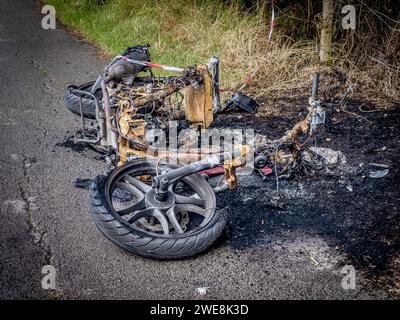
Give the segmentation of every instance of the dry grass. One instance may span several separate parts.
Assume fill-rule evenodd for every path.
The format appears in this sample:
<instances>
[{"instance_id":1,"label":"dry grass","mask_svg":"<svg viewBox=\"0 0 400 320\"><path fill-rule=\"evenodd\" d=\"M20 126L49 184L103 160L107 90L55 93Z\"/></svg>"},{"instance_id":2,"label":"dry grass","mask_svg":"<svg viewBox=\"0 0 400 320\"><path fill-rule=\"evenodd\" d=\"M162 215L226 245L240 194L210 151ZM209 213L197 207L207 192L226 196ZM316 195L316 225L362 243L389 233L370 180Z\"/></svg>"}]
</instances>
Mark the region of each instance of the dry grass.
<instances>
[{"instance_id":1,"label":"dry grass","mask_svg":"<svg viewBox=\"0 0 400 320\"><path fill-rule=\"evenodd\" d=\"M239 1L228 1L223 4L219 1L173 0L158 1L154 0L123 0L107 1L102 5L98 5L99 0L47 0L47 3L55 5L59 17L63 23L79 30L88 40L96 43L103 50L111 55L115 55L131 45L148 43L152 45L152 59L157 62L171 65L184 66L207 61L210 56L217 55L221 60L221 81L224 88L232 88L245 79L254 68L260 67L253 83L245 90L260 100L268 100L271 96L309 94L312 71L318 71L324 74L326 85L321 86L326 97L340 96L346 89L346 85L351 84L354 90L378 102L387 101L398 102L400 98L398 87L399 83L399 67L388 63L387 57L396 56L399 40L398 25L394 26L393 32L386 40L385 52L379 51L374 47L369 54L361 51L370 48L364 44L377 39L372 37L355 44L354 36L339 39L335 46L335 59L333 67L320 66L318 47L316 41L296 41L288 37L280 27L279 19L285 17L278 14L277 18L278 24L272 38L272 42L268 43L270 1L260 4L257 10L250 12L244 10ZM383 62L370 59L378 55Z\"/></svg>"}]
</instances>

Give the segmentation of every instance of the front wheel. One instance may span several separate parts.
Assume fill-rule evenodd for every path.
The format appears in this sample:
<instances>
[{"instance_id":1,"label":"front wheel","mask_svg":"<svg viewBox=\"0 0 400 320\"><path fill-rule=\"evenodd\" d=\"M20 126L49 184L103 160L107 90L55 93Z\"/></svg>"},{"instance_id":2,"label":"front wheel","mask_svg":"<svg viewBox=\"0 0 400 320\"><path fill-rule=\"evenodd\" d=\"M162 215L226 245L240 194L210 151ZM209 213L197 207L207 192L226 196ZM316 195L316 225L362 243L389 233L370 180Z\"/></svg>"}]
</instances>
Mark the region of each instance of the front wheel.
<instances>
[{"instance_id":1,"label":"front wheel","mask_svg":"<svg viewBox=\"0 0 400 320\"><path fill-rule=\"evenodd\" d=\"M113 170L106 176L98 176L90 187L90 205L92 215L99 230L110 240L122 248L131 252L148 258L161 259L181 259L196 255L206 250L217 240L224 230L227 223L228 215L227 209L217 209L215 196L211 187L204 178L197 174L190 175L174 182L168 190L168 197L162 202L158 201L151 186L151 178L158 173L166 172L172 168L164 164L157 164L156 161L143 158L135 160Z\"/></svg>"}]
</instances>

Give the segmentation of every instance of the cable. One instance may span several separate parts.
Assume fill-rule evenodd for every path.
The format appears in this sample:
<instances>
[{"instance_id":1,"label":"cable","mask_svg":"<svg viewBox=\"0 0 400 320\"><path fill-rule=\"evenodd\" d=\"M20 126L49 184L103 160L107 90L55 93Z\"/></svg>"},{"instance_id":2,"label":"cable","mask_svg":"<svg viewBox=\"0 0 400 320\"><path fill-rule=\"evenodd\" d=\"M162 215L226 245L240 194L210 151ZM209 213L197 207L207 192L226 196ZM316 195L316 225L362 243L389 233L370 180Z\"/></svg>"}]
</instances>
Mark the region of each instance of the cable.
<instances>
[{"instance_id":1,"label":"cable","mask_svg":"<svg viewBox=\"0 0 400 320\"><path fill-rule=\"evenodd\" d=\"M275 145L275 153L274 164L274 168L276 183L276 191L279 192L279 176L277 170L277 161L278 151L281 144L277 144L279 145Z\"/></svg>"}]
</instances>

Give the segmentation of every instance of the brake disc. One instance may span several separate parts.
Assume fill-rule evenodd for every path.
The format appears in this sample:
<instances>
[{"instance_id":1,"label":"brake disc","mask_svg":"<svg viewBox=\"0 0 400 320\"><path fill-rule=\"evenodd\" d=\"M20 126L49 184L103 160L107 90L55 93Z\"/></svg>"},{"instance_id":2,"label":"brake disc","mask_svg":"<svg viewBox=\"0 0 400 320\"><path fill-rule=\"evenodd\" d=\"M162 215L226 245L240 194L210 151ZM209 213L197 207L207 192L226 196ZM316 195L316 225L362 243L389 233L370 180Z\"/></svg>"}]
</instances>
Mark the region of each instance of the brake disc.
<instances>
[{"instance_id":1,"label":"brake disc","mask_svg":"<svg viewBox=\"0 0 400 320\"><path fill-rule=\"evenodd\" d=\"M140 226L144 227L144 228L153 232L162 232L163 230L161 224L157 223L154 223L154 219L143 218L139 220L138 220L137 224ZM180 211L179 223L183 231L187 231L187 226L189 222L189 213L186 211L182 211L181 213ZM174 227L169 223L168 225L171 230Z\"/></svg>"}]
</instances>

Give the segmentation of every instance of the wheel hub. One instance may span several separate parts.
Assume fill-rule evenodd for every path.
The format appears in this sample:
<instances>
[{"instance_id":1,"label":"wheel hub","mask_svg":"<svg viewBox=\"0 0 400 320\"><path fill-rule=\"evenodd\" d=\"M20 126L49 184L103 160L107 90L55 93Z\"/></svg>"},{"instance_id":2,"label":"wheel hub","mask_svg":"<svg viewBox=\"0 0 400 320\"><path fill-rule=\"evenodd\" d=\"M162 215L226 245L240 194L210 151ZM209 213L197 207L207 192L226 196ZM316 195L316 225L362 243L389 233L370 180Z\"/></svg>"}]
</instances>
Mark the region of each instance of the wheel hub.
<instances>
[{"instance_id":1,"label":"wheel hub","mask_svg":"<svg viewBox=\"0 0 400 320\"><path fill-rule=\"evenodd\" d=\"M176 202L175 197L172 192L168 191L163 194L163 198L160 202L159 198L156 193L155 189L152 189L146 194L145 199L146 207L150 208L155 208L164 211L166 211L172 207L175 203Z\"/></svg>"}]
</instances>

